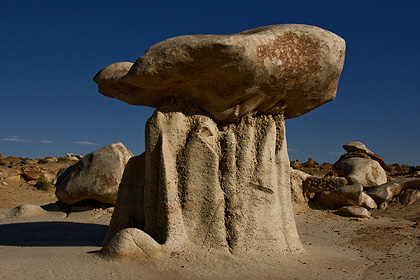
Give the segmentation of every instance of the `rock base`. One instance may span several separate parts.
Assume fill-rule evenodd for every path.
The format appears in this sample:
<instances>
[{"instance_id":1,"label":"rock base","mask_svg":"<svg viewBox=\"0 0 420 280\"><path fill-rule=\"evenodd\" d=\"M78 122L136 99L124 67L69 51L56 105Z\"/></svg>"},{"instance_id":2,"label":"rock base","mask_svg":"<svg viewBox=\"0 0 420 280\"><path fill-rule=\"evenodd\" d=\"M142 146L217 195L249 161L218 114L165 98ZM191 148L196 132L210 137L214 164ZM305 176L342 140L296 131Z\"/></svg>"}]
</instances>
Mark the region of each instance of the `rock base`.
<instances>
[{"instance_id":1,"label":"rock base","mask_svg":"<svg viewBox=\"0 0 420 280\"><path fill-rule=\"evenodd\" d=\"M245 115L238 124L220 125L210 117L191 104L182 103L159 107L148 121L146 127L146 150L144 154L133 158L128 162L121 182L115 211L106 238L105 253L122 255L131 254L133 246L142 247L145 243L147 248L136 249L142 256L152 256L156 250L166 251L199 250L220 250L241 255L253 253L272 255L296 252L303 250L296 228L291 202L290 187L290 172L285 135L284 119L282 115ZM150 237L140 234L139 229Z\"/></svg>"}]
</instances>

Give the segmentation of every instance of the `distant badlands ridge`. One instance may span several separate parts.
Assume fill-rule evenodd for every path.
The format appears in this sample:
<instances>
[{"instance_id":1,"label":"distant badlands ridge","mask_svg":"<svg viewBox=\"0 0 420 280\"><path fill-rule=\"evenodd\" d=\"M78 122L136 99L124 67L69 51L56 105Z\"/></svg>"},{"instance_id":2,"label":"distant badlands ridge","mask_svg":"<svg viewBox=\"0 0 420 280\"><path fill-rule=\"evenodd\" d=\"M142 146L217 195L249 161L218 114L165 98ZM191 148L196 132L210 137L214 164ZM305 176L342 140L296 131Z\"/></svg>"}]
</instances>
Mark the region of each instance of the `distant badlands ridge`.
<instances>
[{"instance_id":1,"label":"distant badlands ridge","mask_svg":"<svg viewBox=\"0 0 420 280\"><path fill-rule=\"evenodd\" d=\"M26 165L35 164L56 163L56 162L77 161L82 158L82 156L71 153L66 153L66 155L62 157L48 157L42 158L32 159L25 157L20 157L10 156L6 157L1 154L0 155L0 166Z\"/></svg>"},{"instance_id":2,"label":"distant badlands ridge","mask_svg":"<svg viewBox=\"0 0 420 280\"><path fill-rule=\"evenodd\" d=\"M62 163L72 161L76 161L81 160L82 156L71 153L66 153L66 155L62 157L50 157L50 156L43 158L31 159L26 157L4 156L0 153L0 166L7 166L7 167L28 165L54 163ZM333 163L323 162L325 163L319 163L312 159L313 158L308 158L308 160L302 163L298 160L294 160L290 162L292 168L302 170L312 175L320 175L320 173L325 174L332 172ZM394 163L392 164L387 164L388 168L387 172L390 176L394 176L410 174L420 169L420 165L414 166L403 163Z\"/></svg>"}]
</instances>

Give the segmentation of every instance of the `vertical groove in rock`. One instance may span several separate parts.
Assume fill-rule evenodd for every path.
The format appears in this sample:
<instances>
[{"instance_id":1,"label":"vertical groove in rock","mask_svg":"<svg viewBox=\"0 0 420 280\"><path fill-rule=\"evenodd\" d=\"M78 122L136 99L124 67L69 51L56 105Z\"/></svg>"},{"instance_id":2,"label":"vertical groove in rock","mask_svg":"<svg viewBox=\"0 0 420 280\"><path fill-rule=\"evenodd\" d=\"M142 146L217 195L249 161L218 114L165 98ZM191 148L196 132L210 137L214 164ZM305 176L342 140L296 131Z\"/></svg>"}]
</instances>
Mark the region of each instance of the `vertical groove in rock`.
<instances>
[{"instance_id":1,"label":"vertical groove in rock","mask_svg":"<svg viewBox=\"0 0 420 280\"><path fill-rule=\"evenodd\" d=\"M290 186L290 163L287 150L286 131L284 118L281 114L274 116L277 132L276 135L276 155L275 164L277 168L277 185L279 186L279 190L278 194L280 203L279 204L279 214L282 218L283 235L284 235L288 251L294 252L303 251L303 248L297 231L292 204L290 187L289 189L284 186Z\"/></svg>"},{"instance_id":2,"label":"vertical groove in rock","mask_svg":"<svg viewBox=\"0 0 420 280\"><path fill-rule=\"evenodd\" d=\"M221 141L221 156L222 158L220 167L222 176L221 187L224 193L225 203L225 218L226 238L230 251L239 243L239 233L236 227L240 218L240 213L237 212L236 189L237 184L235 175L236 165L235 159L236 153L236 141L235 136L232 130L233 130L234 125L226 126Z\"/></svg>"},{"instance_id":3,"label":"vertical groove in rock","mask_svg":"<svg viewBox=\"0 0 420 280\"><path fill-rule=\"evenodd\" d=\"M138 185L134 192L143 192L143 196L137 195L138 199L143 199L144 207L134 208L139 210L115 211L123 214L124 223L112 222L113 228L110 232L115 233L127 224L142 229L159 243L173 250L184 250L187 246L202 250L227 250L234 254L243 255L252 253L277 254L302 249L296 230L291 202L289 180L289 162L285 137L284 120L282 116L248 114L242 118L240 124L231 124L220 127L209 117L204 114L197 114L197 109L184 106L180 112L173 110L157 110L148 122L146 129L146 144L144 172L144 185Z\"/></svg>"}]
</instances>

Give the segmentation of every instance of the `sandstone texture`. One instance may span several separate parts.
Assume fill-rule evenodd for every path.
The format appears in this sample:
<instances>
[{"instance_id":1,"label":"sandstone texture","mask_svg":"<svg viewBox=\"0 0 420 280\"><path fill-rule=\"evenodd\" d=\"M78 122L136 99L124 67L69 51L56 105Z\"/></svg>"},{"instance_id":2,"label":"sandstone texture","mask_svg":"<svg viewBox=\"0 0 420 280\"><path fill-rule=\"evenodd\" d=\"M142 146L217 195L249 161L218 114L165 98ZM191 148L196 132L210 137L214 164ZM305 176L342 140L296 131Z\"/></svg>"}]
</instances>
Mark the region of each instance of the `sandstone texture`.
<instances>
[{"instance_id":1,"label":"sandstone texture","mask_svg":"<svg viewBox=\"0 0 420 280\"><path fill-rule=\"evenodd\" d=\"M150 106L157 109L146 125L145 153L130 160L124 172L114 213L102 252L111 255L136 255L141 258L183 251L220 252L245 256L256 254L266 256L303 251L296 229L291 201L290 178L290 167L285 136L285 119L300 116L334 99L340 74L344 63L345 41L335 34L317 27L302 25L275 25L254 29L231 35L191 35L172 38L161 42L149 48L134 64L127 62L116 63L102 69L94 78L100 93L136 105Z\"/></svg>"},{"instance_id":2,"label":"sandstone texture","mask_svg":"<svg viewBox=\"0 0 420 280\"><path fill-rule=\"evenodd\" d=\"M56 195L59 201L68 205L72 205L83 200L90 199L97 200L104 203L115 204L119 186L124 169L128 161L133 155L122 143L118 142L106 146L100 149L86 155L75 164L59 174L54 181L56 186Z\"/></svg>"},{"instance_id":3,"label":"sandstone texture","mask_svg":"<svg viewBox=\"0 0 420 280\"><path fill-rule=\"evenodd\" d=\"M121 62L113 64L101 70L94 78L101 93L107 96L117 98L130 104L157 107L170 98L191 100L200 108L211 115L218 122L239 122L241 117L250 112L273 114L283 114L286 119L302 115L334 99L340 74L344 63L345 43L343 39L332 33L320 28L306 25L287 24L262 27L230 35L190 35L177 37L165 40L149 48L135 63Z\"/></svg>"},{"instance_id":4,"label":"sandstone texture","mask_svg":"<svg viewBox=\"0 0 420 280\"><path fill-rule=\"evenodd\" d=\"M296 230L291 203L290 185L289 181L290 171L286 145L284 121L281 115L244 116L239 124L232 124L220 127L209 117L198 113L191 104L180 104L176 111L166 113L165 108L159 108L148 121L146 127L146 154L134 158L128 164L122 180L116 208L107 236L104 252L118 255L121 250L119 246L122 236L115 233L127 228L138 228L151 236L156 243L152 247L158 246L162 252L174 250L220 250L241 255L256 253L273 254L301 251L302 247ZM142 257L149 248L142 248L137 250Z\"/></svg>"},{"instance_id":5,"label":"sandstone texture","mask_svg":"<svg viewBox=\"0 0 420 280\"><path fill-rule=\"evenodd\" d=\"M336 190L340 188L348 183L346 179L343 177L335 177L329 176L325 177L309 176L303 183L303 191L305 196L309 198L313 198L317 193L321 193L327 191L332 191Z\"/></svg>"}]
</instances>

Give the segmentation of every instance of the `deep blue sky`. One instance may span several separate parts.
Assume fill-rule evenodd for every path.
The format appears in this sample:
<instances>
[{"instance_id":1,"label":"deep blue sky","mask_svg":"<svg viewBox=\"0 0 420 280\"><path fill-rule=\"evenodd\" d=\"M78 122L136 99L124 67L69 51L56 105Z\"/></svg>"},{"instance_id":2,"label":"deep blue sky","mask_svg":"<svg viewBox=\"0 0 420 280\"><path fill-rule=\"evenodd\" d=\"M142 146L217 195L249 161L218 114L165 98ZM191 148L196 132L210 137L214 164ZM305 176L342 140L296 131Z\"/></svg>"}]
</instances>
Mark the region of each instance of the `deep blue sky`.
<instances>
[{"instance_id":1,"label":"deep blue sky","mask_svg":"<svg viewBox=\"0 0 420 280\"><path fill-rule=\"evenodd\" d=\"M265 25L289 23L300 23L318 26L334 32L346 40L347 46L345 63L335 100L301 117L285 121L290 160L306 161L309 156L320 162L335 162L343 150L340 146L351 141L362 141L373 151L382 156L387 163L404 163L420 165L420 71L419 1L248 1L63 1L59 0L43 1L10 1L0 1L0 94L0 153L6 156L10 155L34 158L49 156L61 156L68 152L84 154L116 141L122 141L135 155L144 151L144 123L153 112L152 108L131 106L120 101L102 96L92 78L101 68L118 61L135 61L150 46L167 38L188 34L230 34Z\"/></svg>"}]
</instances>

